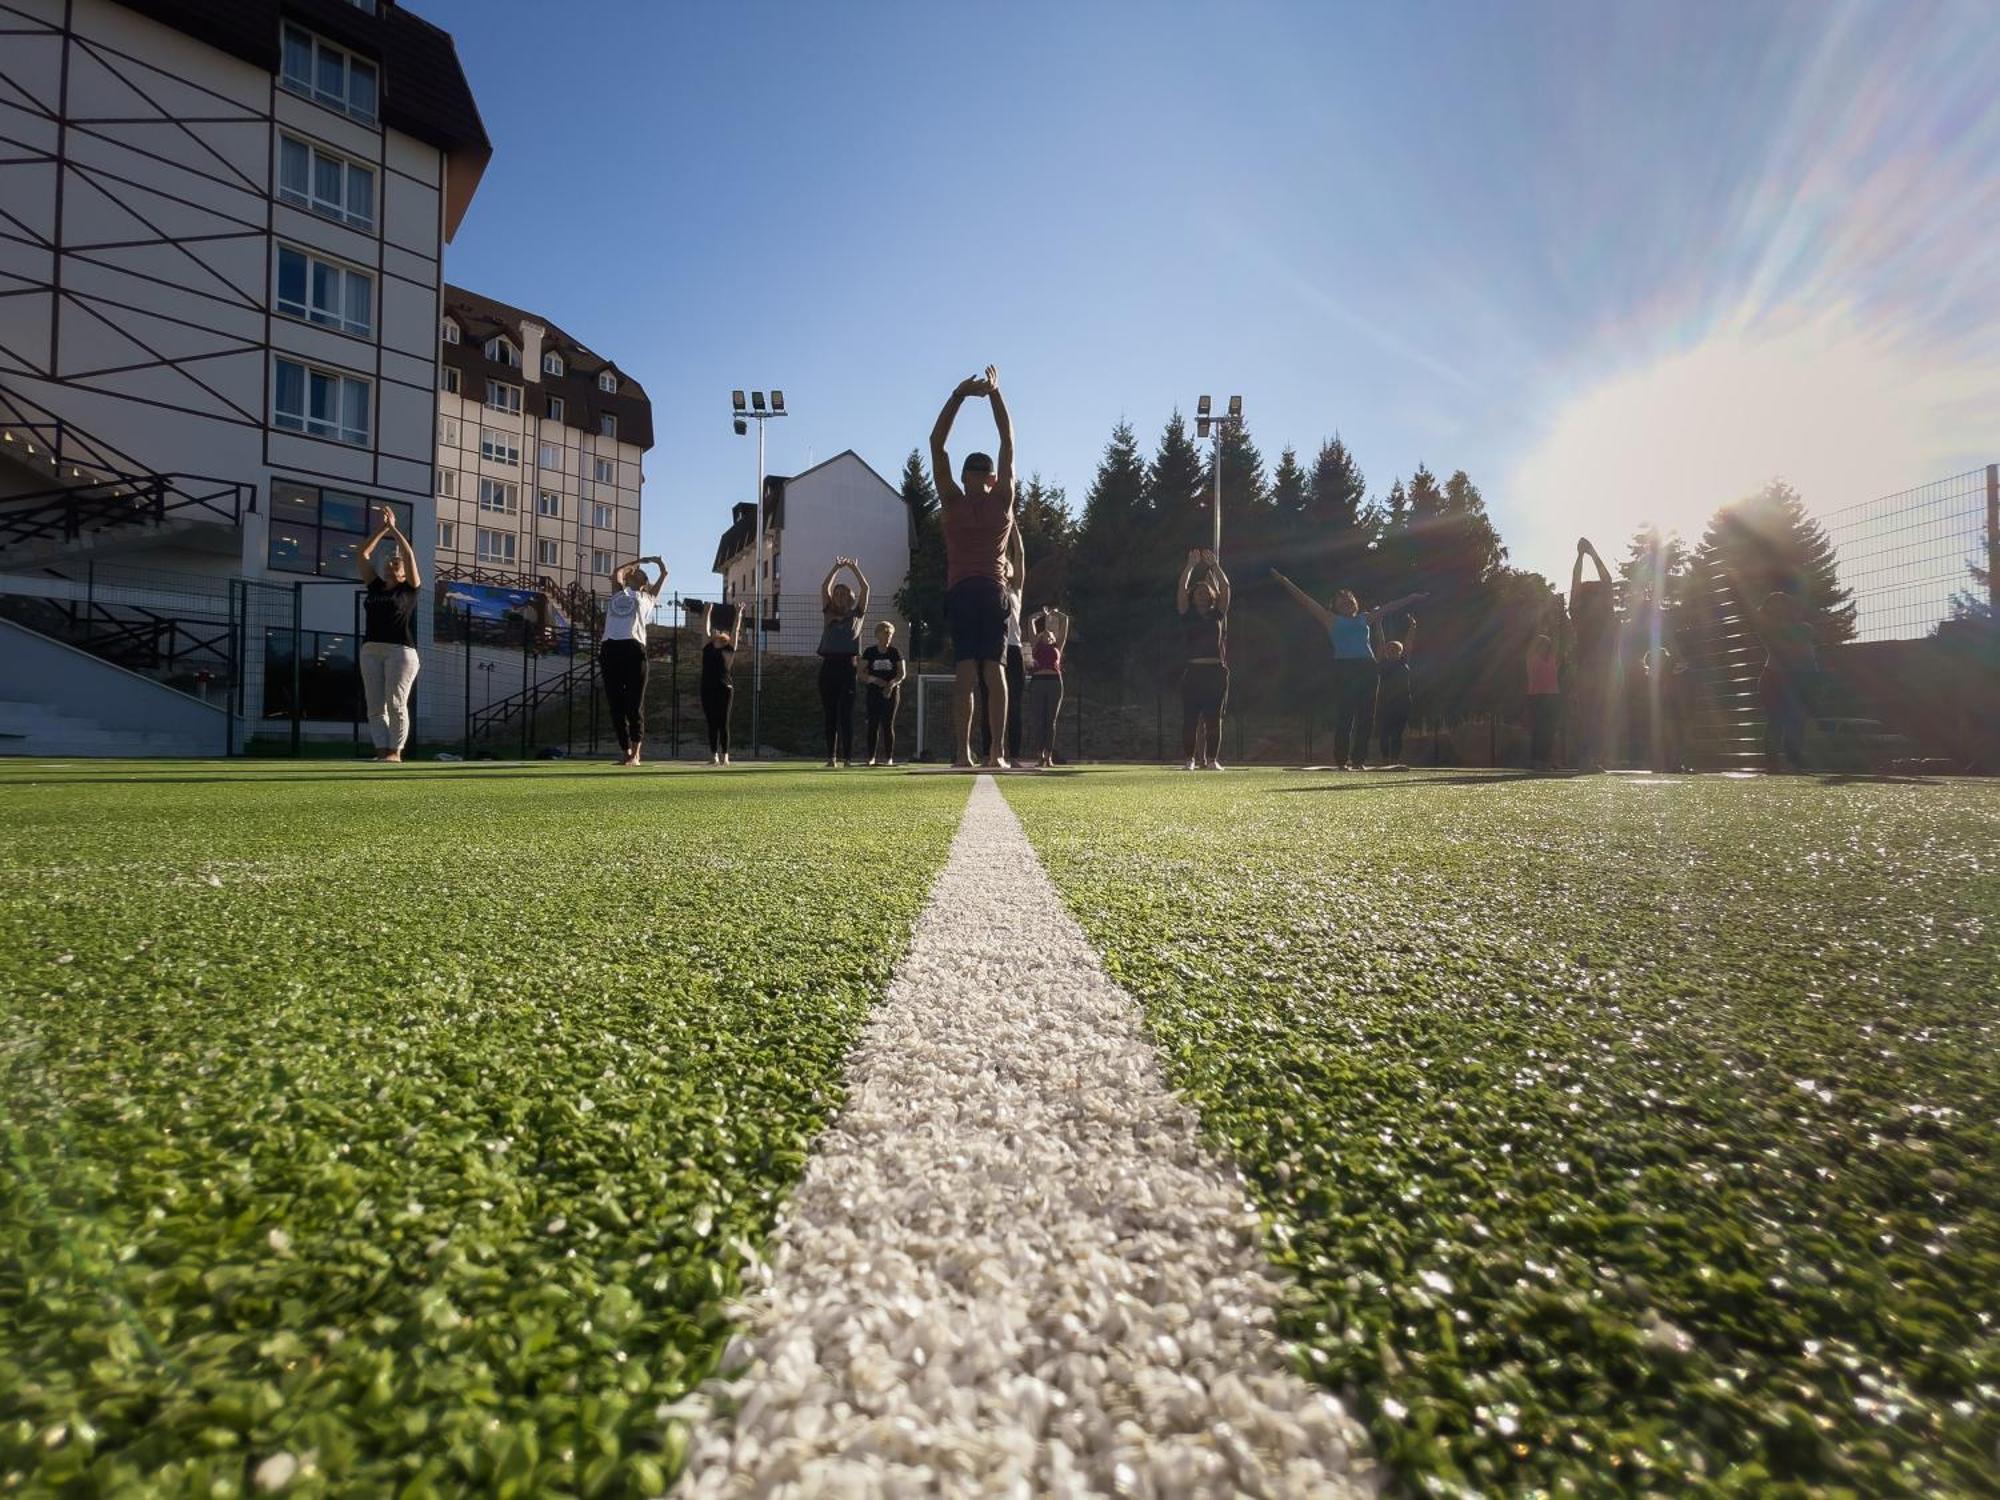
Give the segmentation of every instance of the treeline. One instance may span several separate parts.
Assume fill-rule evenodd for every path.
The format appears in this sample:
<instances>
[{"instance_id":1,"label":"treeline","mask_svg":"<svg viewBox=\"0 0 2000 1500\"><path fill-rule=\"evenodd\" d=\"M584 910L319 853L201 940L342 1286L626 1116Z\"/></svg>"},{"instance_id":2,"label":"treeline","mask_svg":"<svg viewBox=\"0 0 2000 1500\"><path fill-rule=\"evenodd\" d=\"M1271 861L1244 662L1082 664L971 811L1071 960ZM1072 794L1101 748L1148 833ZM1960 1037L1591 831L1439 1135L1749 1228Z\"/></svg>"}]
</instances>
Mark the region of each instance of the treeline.
<instances>
[{"instance_id":1,"label":"treeline","mask_svg":"<svg viewBox=\"0 0 2000 1500\"><path fill-rule=\"evenodd\" d=\"M1314 625L1269 577L1274 566L1322 600L1347 587L1367 606L1416 591L1430 596L1386 628L1399 639L1416 623L1413 650L1421 717L1442 722L1520 709L1525 648L1538 632L1565 640L1568 581L1513 567L1477 485L1462 468L1442 478L1422 464L1374 497L1358 459L1338 435L1323 441L1307 463L1288 445L1269 467L1246 428L1238 427L1221 444L1224 563L1236 590L1231 630L1232 699L1247 709L1279 709L1323 688L1328 655ZM1176 411L1147 457L1130 423L1114 426L1079 514L1063 490L1033 473L1020 488L1020 516L1029 568L1027 607L1058 602L1075 617L1071 661L1096 689L1142 698L1177 682L1181 666L1173 586L1188 549L1211 541L1214 480L1210 448ZM1838 583L1832 549L1793 491L1775 483L1756 496L1724 506L1695 549L1648 529L1631 538L1619 567L1621 601L1629 614L1657 603L1684 653L1700 655L1727 634L1741 600L1782 585L1804 591L1827 645L1853 636L1853 608ZM900 482L912 516L912 567L898 606L931 650L942 641L944 560L935 491L922 454L911 451Z\"/></svg>"}]
</instances>

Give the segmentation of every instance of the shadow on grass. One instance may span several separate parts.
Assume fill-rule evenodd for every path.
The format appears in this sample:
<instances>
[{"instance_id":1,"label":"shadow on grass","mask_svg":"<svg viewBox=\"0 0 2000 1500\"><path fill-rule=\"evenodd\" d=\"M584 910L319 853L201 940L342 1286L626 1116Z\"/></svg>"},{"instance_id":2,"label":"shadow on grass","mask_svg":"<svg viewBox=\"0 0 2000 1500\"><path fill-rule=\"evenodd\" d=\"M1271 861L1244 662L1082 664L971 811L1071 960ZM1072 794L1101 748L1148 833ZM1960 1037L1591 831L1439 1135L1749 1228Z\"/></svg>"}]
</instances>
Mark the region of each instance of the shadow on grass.
<instances>
[{"instance_id":1,"label":"shadow on grass","mask_svg":"<svg viewBox=\"0 0 2000 1500\"><path fill-rule=\"evenodd\" d=\"M1578 779L1586 773L1572 772L1497 771L1471 774L1406 776L1402 773L1348 773L1358 778L1316 785L1271 788L1273 794L1292 794L1384 789L1391 787L1423 787L1469 785L1486 785L1515 782Z\"/></svg>"}]
</instances>

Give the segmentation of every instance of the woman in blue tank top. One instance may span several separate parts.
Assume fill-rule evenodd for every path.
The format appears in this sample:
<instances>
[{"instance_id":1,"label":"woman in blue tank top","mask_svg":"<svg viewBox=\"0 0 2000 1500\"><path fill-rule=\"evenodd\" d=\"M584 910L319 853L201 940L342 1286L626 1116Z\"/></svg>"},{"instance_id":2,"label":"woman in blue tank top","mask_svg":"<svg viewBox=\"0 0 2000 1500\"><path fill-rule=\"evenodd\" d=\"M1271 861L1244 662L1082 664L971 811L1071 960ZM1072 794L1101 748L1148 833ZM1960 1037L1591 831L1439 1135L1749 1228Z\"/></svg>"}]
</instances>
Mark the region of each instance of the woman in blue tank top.
<instances>
[{"instance_id":1,"label":"woman in blue tank top","mask_svg":"<svg viewBox=\"0 0 2000 1500\"><path fill-rule=\"evenodd\" d=\"M1341 769L1362 769L1372 722L1372 703L1378 675L1371 637L1373 626L1383 616L1428 597L1423 592L1407 595L1371 610L1363 610L1352 590L1342 589L1335 594L1331 609L1323 605L1274 568L1271 575L1321 624L1334 651L1334 765Z\"/></svg>"}]
</instances>

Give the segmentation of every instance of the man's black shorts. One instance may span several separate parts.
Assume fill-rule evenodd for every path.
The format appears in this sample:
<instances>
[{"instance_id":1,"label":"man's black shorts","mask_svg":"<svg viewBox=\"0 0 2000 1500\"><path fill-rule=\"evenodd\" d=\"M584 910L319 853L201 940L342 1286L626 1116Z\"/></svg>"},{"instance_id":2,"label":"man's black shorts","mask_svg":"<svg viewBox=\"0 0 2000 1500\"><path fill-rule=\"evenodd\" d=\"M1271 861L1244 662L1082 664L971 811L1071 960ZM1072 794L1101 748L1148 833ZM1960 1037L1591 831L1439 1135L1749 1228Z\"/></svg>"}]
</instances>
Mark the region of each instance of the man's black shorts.
<instances>
[{"instance_id":1,"label":"man's black shorts","mask_svg":"<svg viewBox=\"0 0 2000 1500\"><path fill-rule=\"evenodd\" d=\"M961 580L949 588L945 597L945 613L952 640L954 661L1000 661L1004 658L1007 614L1003 586L996 577L974 577Z\"/></svg>"}]
</instances>

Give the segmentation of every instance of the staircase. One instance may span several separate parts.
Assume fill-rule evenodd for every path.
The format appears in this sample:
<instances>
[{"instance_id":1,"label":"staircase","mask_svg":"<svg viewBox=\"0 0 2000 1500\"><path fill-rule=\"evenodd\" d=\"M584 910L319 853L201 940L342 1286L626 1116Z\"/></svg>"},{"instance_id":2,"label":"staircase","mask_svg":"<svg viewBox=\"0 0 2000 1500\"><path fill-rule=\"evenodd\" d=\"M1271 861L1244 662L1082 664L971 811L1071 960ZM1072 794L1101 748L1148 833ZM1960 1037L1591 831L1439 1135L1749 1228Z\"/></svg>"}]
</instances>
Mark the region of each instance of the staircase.
<instances>
[{"instance_id":1,"label":"staircase","mask_svg":"<svg viewBox=\"0 0 2000 1500\"><path fill-rule=\"evenodd\" d=\"M182 732L120 729L76 713L61 711L46 704L0 699L0 755L45 758L123 757L206 758L221 752L220 735L205 738Z\"/></svg>"},{"instance_id":2,"label":"staircase","mask_svg":"<svg viewBox=\"0 0 2000 1500\"><path fill-rule=\"evenodd\" d=\"M0 390L0 511L0 567L15 570L38 568L53 560L106 549L115 543L156 542L162 532L211 532L220 525L233 531L256 507L256 485L201 475L155 473L131 456L82 431L52 411L6 386Z\"/></svg>"}]
</instances>

